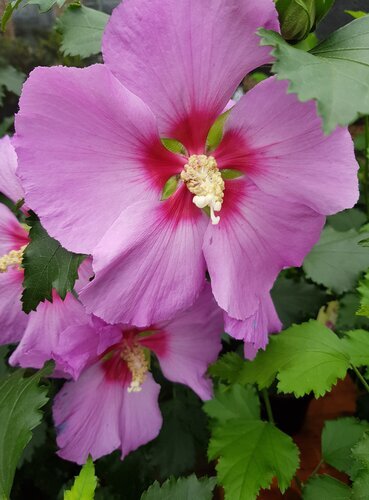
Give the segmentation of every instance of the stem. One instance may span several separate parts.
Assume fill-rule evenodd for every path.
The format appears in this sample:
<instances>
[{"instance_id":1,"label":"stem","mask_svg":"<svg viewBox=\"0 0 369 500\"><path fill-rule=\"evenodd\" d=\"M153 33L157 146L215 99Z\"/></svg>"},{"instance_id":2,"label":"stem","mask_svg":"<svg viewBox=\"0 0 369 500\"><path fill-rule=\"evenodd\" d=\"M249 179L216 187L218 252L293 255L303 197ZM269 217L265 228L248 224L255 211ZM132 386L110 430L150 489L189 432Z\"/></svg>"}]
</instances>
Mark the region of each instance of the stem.
<instances>
[{"instance_id":1,"label":"stem","mask_svg":"<svg viewBox=\"0 0 369 500\"><path fill-rule=\"evenodd\" d=\"M368 393L369 393L369 386L368 384L358 369L353 365L351 365L351 367L354 371L357 376L362 384L365 388Z\"/></svg>"},{"instance_id":2,"label":"stem","mask_svg":"<svg viewBox=\"0 0 369 500\"><path fill-rule=\"evenodd\" d=\"M365 115L365 158L364 173L365 187L364 185L365 191L365 199L367 215L368 219L369 217L369 117Z\"/></svg>"},{"instance_id":3,"label":"stem","mask_svg":"<svg viewBox=\"0 0 369 500\"><path fill-rule=\"evenodd\" d=\"M269 422L275 425L275 423L271 407L269 396L267 389L264 388L262 391L262 394L264 401L266 409Z\"/></svg>"},{"instance_id":4,"label":"stem","mask_svg":"<svg viewBox=\"0 0 369 500\"><path fill-rule=\"evenodd\" d=\"M324 462L324 461L325 460L321 459L311 474L311 476L315 475L317 473Z\"/></svg>"},{"instance_id":5,"label":"stem","mask_svg":"<svg viewBox=\"0 0 369 500\"><path fill-rule=\"evenodd\" d=\"M302 493L303 485L301 481L297 475L296 473L294 476L294 479L300 491L300 493L301 491Z\"/></svg>"},{"instance_id":6,"label":"stem","mask_svg":"<svg viewBox=\"0 0 369 500\"><path fill-rule=\"evenodd\" d=\"M271 424L275 425L275 423L271 407L269 395L268 390L264 388L261 392L263 397L267 413L268 419ZM297 485L300 490L301 493L302 491L302 487L303 487L302 483L297 475L298 474L294 474L294 479Z\"/></svg>"}]
</instances>

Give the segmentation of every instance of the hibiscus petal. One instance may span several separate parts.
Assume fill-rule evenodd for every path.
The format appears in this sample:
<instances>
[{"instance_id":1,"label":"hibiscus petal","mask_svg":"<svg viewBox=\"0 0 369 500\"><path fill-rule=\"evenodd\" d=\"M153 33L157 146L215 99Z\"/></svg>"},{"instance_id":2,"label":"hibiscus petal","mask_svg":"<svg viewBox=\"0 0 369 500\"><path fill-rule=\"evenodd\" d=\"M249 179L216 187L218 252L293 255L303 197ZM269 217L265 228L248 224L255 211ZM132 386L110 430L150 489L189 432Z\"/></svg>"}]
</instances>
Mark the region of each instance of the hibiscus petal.
<instances>
[{"instance_id":1,"label":"hibiscus petal","mask_svg":"<svg viewBox=\"0 0 369 500\"><path fill-rule=\"evenodd\" d=\"M28 317L22 310L21 299L22 292L23 272L16 269L10 269L5 273L0 273L0 344L16 343L21 339L27 325Z\"/></svg>"},{"instance_id":2,"label":"hibiscus petal","mask_svg":"<svg viewBox=\"0 0 369 500\"><path fill-rule=\"evenodd\" d=\"M121 339L121 330L116 327L105 324L102 320L92 317L88 324L76 325L71 326L62 332L58 340L58 344L53 351L53 358L56 362L59 369L77 379L85 368L95 362L101 353Z\"/></svg>"},{"instance_id":3,"label":"hibiscus petal","mask_svg":"<svg viewBox=\"0 0 369 500\"><path fill-rule=\"evenodd\" d=\"M8 207L0 203L0 258L6 254L13 250L17 250L28 243L28 235L24 228L20 224L15 216Z\"/></svg>"},{"instance_id":4,"label":"hibiscus petal","mask_svg":"<svg viewBox=\"0 0 369 500\"><path fill-rule=\"evenodd\" d=\"M158 199L166 180L183 167L180 158L166 150L160 143L155 117L145 104L121 85L103 65L94 65L84 69L63 67L37 68L24 85L16 122L17 133L15 142L19 163L18 172L25 188L27 202L38 214L46 230L67 248L75 252L89 253L121 212L131 203L141 199Z\"/></svg>"},{"instance_id":5,"label":"hibiscus petal","mask_svg":"<svg viewBox=\"0 0 369 500\"><path fill-rule=\"evenodd\" d=\"M337 128L329 137L323 134L321 123L316 111L316 104L312 101L301 103L295 94L287 94L288 82L277 80L273 77L259 84L242 98L232 110L226 123L223 141L215 154L220 167L243 170L261 190L285 200L304 204L325 216L353 206L358 198L357 164L352 140L347 128Z\"/></svg>"},{"instance_id":6,"label":"hibiscus petal","mask_svg":"<svg viewBox=\"0 0 369 500\"><path fill-rule=\"evenodd\" d=\"M162 420L157 400L160 388L153 380L149 373L140 391L136 393L129 393L122 383L106 379L103 369L98 365L94 365L83 373L78 381L66 383L54 401L53 414L58 433L57 442L60 449L58 453L62 458L82 464L86 461L89 454L95 460L121 447L123 457L131 451L153 439L158 435L162 424Z\"/></svg>"},{"instance_id":7,"label":"hibiscus petal","mask_svg":"<svg viewBox=\"0 0 369 500\"><path fill-rule=\"evenodd\" d=\"M209 128L228 102L243 77L251 70L269 61L270 48L260 47L260 40L256 33L258 27L278 30L278 19L273 0L200 0L126 0L115 9L107 26L103 39L104 61L119 80L148 104L158 118L161 135L179 140L193 153L202 151Z\"/></svg>"},{"instance_id":8,"label":"hibiscus petal","mask_svg":"<svg viewBox=\"0 0 369 500\"><path fill-rule=\"evenodd\" d=\"M17 157L9 136L6 136L0 139L0 192L2 193L15 203L24 197L24 193L19 180L16 175L17 163Z\"/></svg>"},{"instance_id":9,"label":"hibiscus petal","mask_svg":"<svg viewBox=\"0 0 369 500\"><path fill-rule=\"evenodd\" d=\"M155 352L159 360L161 368L165 377L172 381L188 385L204 400L212 398L212 385L210 379L205 375L209 365L215 361L222 347L221 342L221 335L224 331L222 312L213 298L210 285L207 284L194 305L186 311L176 316L174 320L158 326L159 332L143 338L140 343Z\"/></svg>"},{"instance_id":10,"label":"hibiscus petal","mask_svg":"<svg viewBox=\"0 0 369 500\"><path fill-rule=\"evenodd\" d=\"M78 278L75 283L74 289L78 293L89 283L94 274L92 263L92 259L91 257L87 257L81 264L78 269Z\"/></svg>"},{"instance_id":11,"label":"hibiscus petal","mask_svg":"<svg viewBox=\"0 0 369 500\"><path fill-rule=\"evenodd\" d=\"M36 311L30 313L27 327L23 337L17 348L10 358L10 363L12 366L19 365L23 367L41 368L47 360L54 359L54 352L57 348L60 340L60 337L67 328L73 325L86 325L89 321L89 317L85 312L83 307L78 300L74 298L72 294L68 293L64 301L53 291L53 303L47 301L40 303ZM56 364L56 372L59 376L63 368Z\"/></svg>"},{"instance_id":12,"label":"hibiscus petal","mask_svg":"<svg viewBox=\"0 0 369 500\"><path fill-rule=\"evenodd\" d=\"M178 192L166 201L161 203L141 202L128 208L115 222L94 251L94 263L95 278L79 295L87 309L110 323L123 323L143 327L172 318L176 312L185 310L194 303L205 283L205 263L202 252L202 240L209 219L191 203L191 195L186 188L181 188Z\"/></svg>"},{"instance_id":13,"label":"hibiscus petal","mask_svg":"<svg viewBox=\"0 0 369 500\"><path fill-rule=\"evenodd\" d=\"M234 319L224 312L225 331L230 335L239 340L244 340L248 346L244 351L251 352L252 346L256 353L259 348L264 349L268 343L268 333L278 333L282 328L282 324L278 317L272 300L270 294L266 294L260 302L259 306L256 312L251 316L242 321Z\"/></svg>"},{"instance_id":14,"label":"hibiscus petal","mask_svg":"<svg viewBox=\"0 0 369 500\"><path fill-rule=\"evenodd\" d=\"M296 203L289 203L280 198L265 194L249 181L243 178L226 182L224 203L220 215L221 219L217 226L209 225L204 240L204 253L210 275L214 295L219 305L234 319L244 320L257 312L260 301L270 290L279 272L285 267L301 265L304 257L318 240L325 218L304 205Z\"/></svg>"}]
</instances>

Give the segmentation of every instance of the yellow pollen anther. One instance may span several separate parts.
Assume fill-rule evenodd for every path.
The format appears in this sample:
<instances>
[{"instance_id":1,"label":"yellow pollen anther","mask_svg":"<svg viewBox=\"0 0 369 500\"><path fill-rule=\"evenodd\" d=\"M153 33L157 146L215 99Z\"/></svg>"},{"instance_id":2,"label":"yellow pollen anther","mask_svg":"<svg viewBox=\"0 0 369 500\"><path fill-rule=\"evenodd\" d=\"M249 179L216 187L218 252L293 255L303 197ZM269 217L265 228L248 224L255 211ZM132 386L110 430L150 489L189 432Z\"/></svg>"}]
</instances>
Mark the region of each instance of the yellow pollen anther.
<instances>
[{"instance_id":1,"label":"yellow pollen anther","mask_svg":"<svg viewBox=\"0 0 369 500\"><path fill-rule=\"evenodd\" d=\"M220 216L215 216L215 212L219 212L222 206L224 195L225 184L217 165L215 158L211 156L201 155L191 155L184 167L184 169L181 173L181 179L186 185L190 192L194 194L193 202L197 207L202 208L209 207L212 224L217 225L220 220Z\"/></svg>"},{"instance_id":2,"label":"yellow pollen anther","mask_svg":"<svg viewBox=\"0 0 369 500\"><path fill-rule=\"evenodd\" d=\"M9 267L17 266L19 270L21 267L23 256L24 251L27 245L23 245L19 250L13 250L8 253L0 258L0 273L4 273L7 272Z\"/></svg>"},{"instance_id":3,"label":"yellow pollen anther","mask_svg":"<svg viewBox=\"0 0 369 500\"><path fill-rule=\"evenodd\" d=\"M127 364L128 368L131 372L132 378L130 385L128 388L128 392L140 392L149 370L149 360L145 354L145 350L137 343L129 344L128 343L123 347L121 356Z\"/></svg>"}]
</instances>

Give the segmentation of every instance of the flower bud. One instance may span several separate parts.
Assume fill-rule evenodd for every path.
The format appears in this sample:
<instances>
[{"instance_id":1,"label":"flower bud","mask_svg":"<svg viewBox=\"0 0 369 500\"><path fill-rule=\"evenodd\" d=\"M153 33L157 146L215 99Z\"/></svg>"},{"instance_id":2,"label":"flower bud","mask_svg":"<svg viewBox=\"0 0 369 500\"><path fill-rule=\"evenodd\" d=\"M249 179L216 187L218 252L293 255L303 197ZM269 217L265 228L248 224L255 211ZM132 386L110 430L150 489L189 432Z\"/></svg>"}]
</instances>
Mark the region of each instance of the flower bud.
<instances>
[{"instance_id":1,"label":"flower bud","mask_svg":"<svg viewBox=\"0 0 369 500\"><path fill-rule=\"evenodd\" d=\"M276 5L279 15L282 36L287 40L300 41L307 37L313 27L316 23L316 0L277 0Z\"/></svg>"}]
</instances>

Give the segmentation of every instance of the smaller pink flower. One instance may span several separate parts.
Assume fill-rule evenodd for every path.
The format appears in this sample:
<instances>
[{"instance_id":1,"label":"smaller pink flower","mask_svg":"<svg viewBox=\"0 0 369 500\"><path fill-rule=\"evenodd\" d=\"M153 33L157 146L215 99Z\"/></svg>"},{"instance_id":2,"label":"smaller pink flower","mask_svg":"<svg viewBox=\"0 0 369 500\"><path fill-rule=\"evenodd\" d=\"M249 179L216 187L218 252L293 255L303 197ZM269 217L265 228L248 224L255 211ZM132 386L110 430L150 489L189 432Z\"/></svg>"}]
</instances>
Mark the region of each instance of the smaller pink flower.
<instances>
[{"instance_id":1,"label":"smaller pink flower","mask_svg":"<svg viewBox=\"0 0 369 500\"><path fill-rule=\"evenodd\" d=\"M211 380L205 375L208 365L216 359L221 348L220 340L223 329L222 314L212 297L210 286L206 287L199 299L191 309L177 316L174 320L144 329L131 328L121 325L96 325L94 338L91 331L76 329L60 339L59 364L64 359L64 366L73 376L81 374L77 381L66 383L54 401L53 415L58 431L57 443L60 449L58 453L62 458L83 464L90 453L94 460L120 448L122 459L131 451L155 438L159 433L162 423L158 402L160 388L150 373L150 352L155 353L164 375L170 380L188 385L203 399L209 399L212 394ZM111 345L101 352L101 341L110 338ZM95 348L98 354L92 359L91 353Z\"/></svg>"}]
</instances>

